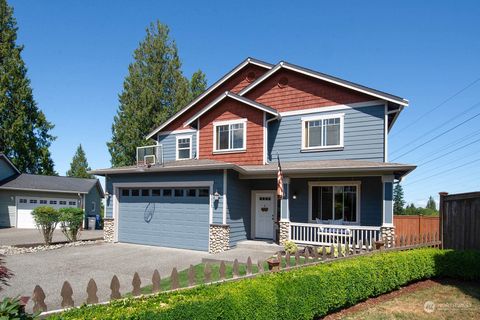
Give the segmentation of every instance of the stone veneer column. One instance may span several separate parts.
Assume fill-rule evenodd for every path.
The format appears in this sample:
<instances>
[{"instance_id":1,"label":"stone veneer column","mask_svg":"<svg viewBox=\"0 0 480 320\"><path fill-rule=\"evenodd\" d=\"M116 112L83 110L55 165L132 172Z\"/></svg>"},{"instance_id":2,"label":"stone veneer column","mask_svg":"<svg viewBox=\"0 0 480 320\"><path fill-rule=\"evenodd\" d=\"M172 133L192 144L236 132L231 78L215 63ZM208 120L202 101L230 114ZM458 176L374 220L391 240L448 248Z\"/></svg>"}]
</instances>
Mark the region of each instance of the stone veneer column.
<instances>
[{"instance_id":1,"label":"stone veneer column","mask_svg":"<svg viewBox=\"0 0 480 320\"><path fill-rule=\"evenodd\" d=\"M390 248L395 246L395 228L392 224L392 226L382 226L380 230L381 234L381 237L385 244L386 249L387 248Z\"/></svg>"},{"instance_id":2,"label":"stone veneer column","mask_svg":"<svg viewBox=\"0 0 480 320\"><path fill-rule=\"evenodd\" d=\"M114 242L115 236L115 226L114 219L112 218L104 218L103 227L104 236L104 240L107 242Z\"/></svg>"},{"instance_id":3,"label":"stone veneer column","mask_svg":"<svg viewBox=\"0 0 480 320\"><path fill-rule=\"evenodd\" d=\"M279 244L281 245L285 245L286 242L289 241L290 222L285 220L283 221L279 221Z\"/></svg>"},{"instance_id":4,"label":"stone veneer column","mask_svg":"<svg viewBox=\"0 0 480 320\"><path fill-rule=\"evenodd\" d=\"M218 253L226 251L230 249L229 243L230 233L230 226L226 224L210 224L209 233L209 253Z\"/></svg>"}]
</instances>

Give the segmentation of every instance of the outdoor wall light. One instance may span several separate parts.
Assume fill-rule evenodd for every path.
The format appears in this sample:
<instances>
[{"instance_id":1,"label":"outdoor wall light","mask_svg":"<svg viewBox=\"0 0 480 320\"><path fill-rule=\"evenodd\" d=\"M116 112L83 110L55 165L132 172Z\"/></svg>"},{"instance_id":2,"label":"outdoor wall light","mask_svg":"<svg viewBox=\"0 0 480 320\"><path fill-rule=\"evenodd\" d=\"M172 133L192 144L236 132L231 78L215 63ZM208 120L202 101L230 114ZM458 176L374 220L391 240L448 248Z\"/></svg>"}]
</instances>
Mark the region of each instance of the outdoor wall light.
<instances>
[{"instance_id":1,"label":"outdoor wall light","mask_svg":"<svg viewBox=\"0 0 480 320\"><path fill-rule=\"evenodd\" d=\"M293 200L296 200L297 199L297 195L296 192L292 194L294 195L292 196Z\"/></svg>"},{"instance_id":2,"label":"outdoor wall light","mask_svg":"<svg viewBox=\"0 0 480 320\"><path fill-rule=\"evenodd\" d=\"M214 194L214 200L217 201L219 200L220 196L217 190Z\"/></svg>"}]
</instances>

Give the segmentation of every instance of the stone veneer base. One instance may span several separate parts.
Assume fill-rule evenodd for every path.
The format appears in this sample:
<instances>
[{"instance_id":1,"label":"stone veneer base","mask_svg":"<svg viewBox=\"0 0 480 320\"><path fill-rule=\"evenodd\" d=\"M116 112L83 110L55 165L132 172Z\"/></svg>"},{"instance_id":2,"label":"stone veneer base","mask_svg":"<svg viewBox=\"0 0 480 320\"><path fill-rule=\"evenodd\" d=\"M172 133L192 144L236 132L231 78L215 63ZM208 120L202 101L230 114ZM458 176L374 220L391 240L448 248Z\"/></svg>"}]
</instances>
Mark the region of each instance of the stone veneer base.
<instances>
[{"instance_id":1,"label":"stone veneer base","mask_svg":"<svg viewBox=\"0 0 480 320\"><path fill-rule=\"evenodd\" d=\"M386 248L390 248L395 246L395 227L393 226L382 226L380 229L381 237L384 242L385 242L385 246Z\"/></svg>"},{"instance_id":2,"label":"stone veneer base","mask_svg":"<svg viewBox=\"0 0 480 320\"><path fill-rule=\"evenodd\" d=\"M211 224L209 230L209 253L218 253L226 251L230 249L229 243L230 237L230 226L222 224Z\"/></svg>"},{"instance_id":3,"label":"stone veneer base","mask_svg":"<svg viewBox=\"0 0 480 320\"><path fill-rule=\"evenodd\" d=\"M103 224L103 228L104 238L105 242L114 242L115 236L115 226L114 219L109 218L105 218Z\"/></svg>"},{"instance_id":4,"label":"stone veneer base","mask_svg":"<svg viewBox=\"0 0 480 320\"><path fill-rule=\"evenodd\" d=\"M288 240L289 242L289 237L290 221L279 221L279 245L284 245Z\"/></svg>"}]
</instances>

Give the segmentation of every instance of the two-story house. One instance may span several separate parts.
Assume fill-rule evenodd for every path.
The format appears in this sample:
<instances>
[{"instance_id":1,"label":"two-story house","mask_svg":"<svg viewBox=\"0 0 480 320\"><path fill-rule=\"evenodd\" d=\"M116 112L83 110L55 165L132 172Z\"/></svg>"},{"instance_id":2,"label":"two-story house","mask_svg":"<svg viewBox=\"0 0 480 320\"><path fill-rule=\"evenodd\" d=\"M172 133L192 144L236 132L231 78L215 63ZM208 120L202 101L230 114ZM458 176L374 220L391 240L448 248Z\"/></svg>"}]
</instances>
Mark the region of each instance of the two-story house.
<instances>
[{"instance_id":1,"label":"two-story house","mask_svg":"<svg viewBox=\"0 0 480 320\"><path fill-rule=\"evenodd\" d=\"M366 247L383 238L391 245L394 230L392 197L394 181L408 174L415 166L388 162L388 133L408 101L399 97L318 72L284 62L274 65L249 58L234 68L193 101L149 134L146 138L156 140L155 146L137 148L137 163L131 166L94 170L93 174L106 176L106 237L114 241L202 250L213 252L225 251L245 239L273 239L281 244L288 240L303 244L347 244ZM278 158L283 172L283 198L277 199Z\"/></svg>"}]
</instances>

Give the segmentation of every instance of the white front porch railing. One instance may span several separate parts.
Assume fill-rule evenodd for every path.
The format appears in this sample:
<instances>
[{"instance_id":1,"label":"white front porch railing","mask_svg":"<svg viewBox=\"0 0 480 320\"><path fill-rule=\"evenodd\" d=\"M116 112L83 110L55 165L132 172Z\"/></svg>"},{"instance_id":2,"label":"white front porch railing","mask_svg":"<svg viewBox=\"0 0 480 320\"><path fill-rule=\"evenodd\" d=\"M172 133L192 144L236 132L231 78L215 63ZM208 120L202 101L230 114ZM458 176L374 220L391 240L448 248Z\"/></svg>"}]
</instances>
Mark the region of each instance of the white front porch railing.
<instances>
[{"instance_id":1,"label":"white front porch railing","mask_svg":"<svg viewBox=\"0 0 480 320\"><path fill-rule=\"evenodd\" d=\"M348 243L350 247L365 248L369 248L373 246L375 241L381 240L380 227L344 225L317 224L311 223L300 223L290 222L290 232L289 236L290 240L298 244L315 245L336 245L340 244L345 245Z\"/></svg>"}]
</instances>

